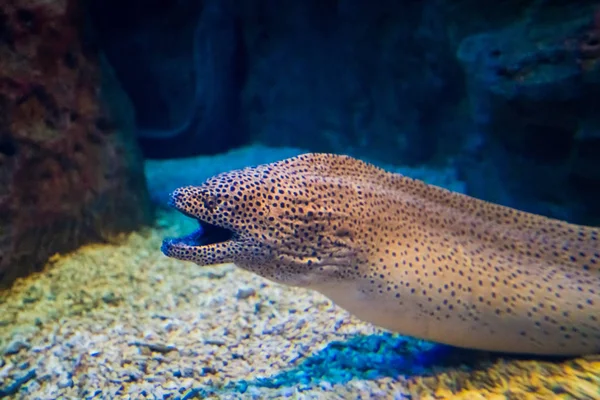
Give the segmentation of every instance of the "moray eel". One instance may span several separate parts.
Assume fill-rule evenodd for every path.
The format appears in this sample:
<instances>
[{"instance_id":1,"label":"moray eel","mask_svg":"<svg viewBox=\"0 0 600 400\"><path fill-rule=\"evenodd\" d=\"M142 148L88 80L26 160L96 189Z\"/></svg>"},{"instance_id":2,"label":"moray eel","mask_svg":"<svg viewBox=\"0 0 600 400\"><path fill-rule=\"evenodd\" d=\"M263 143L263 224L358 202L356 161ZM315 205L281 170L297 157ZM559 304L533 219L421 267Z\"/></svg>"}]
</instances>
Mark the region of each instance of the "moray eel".
<instances>
[{"instance_id":1,"label":"moray eel","mask_svg":"<svg viewBox=\"0 0 600 400\"><path fill-rule=\"evenodd\" d=\"M204 265L231 263L275 282L316 290L360 319L401 334L464 348L515 353L573 356L600 352L600 262L599 228L576 225L480 200L384 170L351 157L331 154L306 154L277 162L220 174L197 186L179 188L171 194L170 205L184 214L198 220L201 228L186 237L163 240L162 251L167 256Z\"/></svg>"}]
</instances>

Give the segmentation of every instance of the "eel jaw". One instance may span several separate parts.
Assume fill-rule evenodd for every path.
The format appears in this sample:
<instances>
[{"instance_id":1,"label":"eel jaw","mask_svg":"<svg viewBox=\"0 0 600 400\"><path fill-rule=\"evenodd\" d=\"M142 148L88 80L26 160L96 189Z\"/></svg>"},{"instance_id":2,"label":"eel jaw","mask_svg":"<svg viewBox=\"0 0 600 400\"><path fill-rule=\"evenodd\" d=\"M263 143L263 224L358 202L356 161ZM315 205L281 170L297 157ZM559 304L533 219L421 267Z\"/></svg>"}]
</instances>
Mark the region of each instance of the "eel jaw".
<instances>
[{"instance_id":1,"label":"eel jaw","mask_svg":"<svg viewBox=\"0 0 600 400\"><path fill-rule=\"evenodd\" d=\"M176 199L177 193L173 192L169 205L188 217L198 220L199 226L196 230L189 234L181 237L169 237L164 239L161 248L162 253L169 257L181 260L194 262L200 265L211 265L227 263L234 261L233 257L239 253L238 244L238 234L232 230L209 223L188 212L180 206Z\"/></svg>"}]
</instances>

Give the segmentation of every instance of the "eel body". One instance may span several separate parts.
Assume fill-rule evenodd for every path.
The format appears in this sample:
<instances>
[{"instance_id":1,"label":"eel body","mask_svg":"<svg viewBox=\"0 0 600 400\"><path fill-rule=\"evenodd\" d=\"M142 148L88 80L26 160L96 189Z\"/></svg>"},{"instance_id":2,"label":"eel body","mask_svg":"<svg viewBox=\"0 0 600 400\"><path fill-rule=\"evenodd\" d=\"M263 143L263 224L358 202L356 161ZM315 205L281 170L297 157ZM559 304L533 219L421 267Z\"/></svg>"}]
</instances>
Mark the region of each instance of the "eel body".
<instances>
[{"instance_id":1,"label":"eel body","mask_svg":"<svg viewBox=\"0 0 600 400\"><path fill-rule=\"evenodd\" d=\"M580 355L600 352L600 249L598 228L576 225L487 202L389 172L348 156L311 153L273 163L220 174L200 185L176 189L171 196L171 206L201 222L199 230L183 238L165 239L161 250L168 256L205 265L232 263L275 282L317 290L359 318L394 332L460 347L503 352L555 355Z\"/></svg>"}]
</instances>

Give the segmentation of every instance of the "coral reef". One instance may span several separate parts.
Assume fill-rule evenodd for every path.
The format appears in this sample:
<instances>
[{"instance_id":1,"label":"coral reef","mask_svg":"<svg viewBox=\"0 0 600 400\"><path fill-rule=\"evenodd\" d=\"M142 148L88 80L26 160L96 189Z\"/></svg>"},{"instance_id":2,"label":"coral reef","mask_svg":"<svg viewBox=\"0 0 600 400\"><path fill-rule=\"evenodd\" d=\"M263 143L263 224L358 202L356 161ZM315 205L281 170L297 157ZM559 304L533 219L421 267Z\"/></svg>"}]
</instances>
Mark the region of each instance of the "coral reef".
<instances>
[{"instance_id":1,"label":"coral reef","mask_svg":"<svg viewBox=\"0 0 600 400\"><path fill-rule=\"evenodd\" d=\"M0 143L0 284L8 284L16 277L39 267L53 254L71 250L91 240L106 240L117 233L134 229L151 220L151 210L144 176L141 156L136 146L127 100L108 69L102 75L100 58L83 36L81 27L82 13L75 1L57 0L52 2L20 0L1 3L0 8ZM109 100L113 108L104 106Z\"/></svg>"}]
</instances>

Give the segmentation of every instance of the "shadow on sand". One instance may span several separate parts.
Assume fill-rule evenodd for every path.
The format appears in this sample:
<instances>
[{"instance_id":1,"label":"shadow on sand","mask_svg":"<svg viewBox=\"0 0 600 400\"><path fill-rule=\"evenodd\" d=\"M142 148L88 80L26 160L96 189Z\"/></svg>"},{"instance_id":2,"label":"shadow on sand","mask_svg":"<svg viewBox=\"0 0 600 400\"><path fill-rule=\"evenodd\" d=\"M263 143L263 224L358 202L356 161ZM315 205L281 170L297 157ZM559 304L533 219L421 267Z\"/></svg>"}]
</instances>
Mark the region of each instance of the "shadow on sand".
<instances>
[{"instance_id":1,"label":"shadow on sand","mask_svg":"<svg viewBox=\"0 0 600 400\"><path fill-rule=\"evenodd\" d=\"M397 377L416 378L436 375L450 370L461 371L485 370L501 359L514 360L532 360L559 361L563 359L492 353L465 349L431 343L402 336L383 333L375 335L355 335L343 341L333 341L324 348L304 358L300 357L290 361L291 368L270 377L253 380L232 382L217 391L244 393L250 388L316 387L322 382L333 384L344 383L354 379L363 380L372 380L387 377ZM216 390L200 390L204 395L215 394Z\"/></svg>"}]
</instances>

